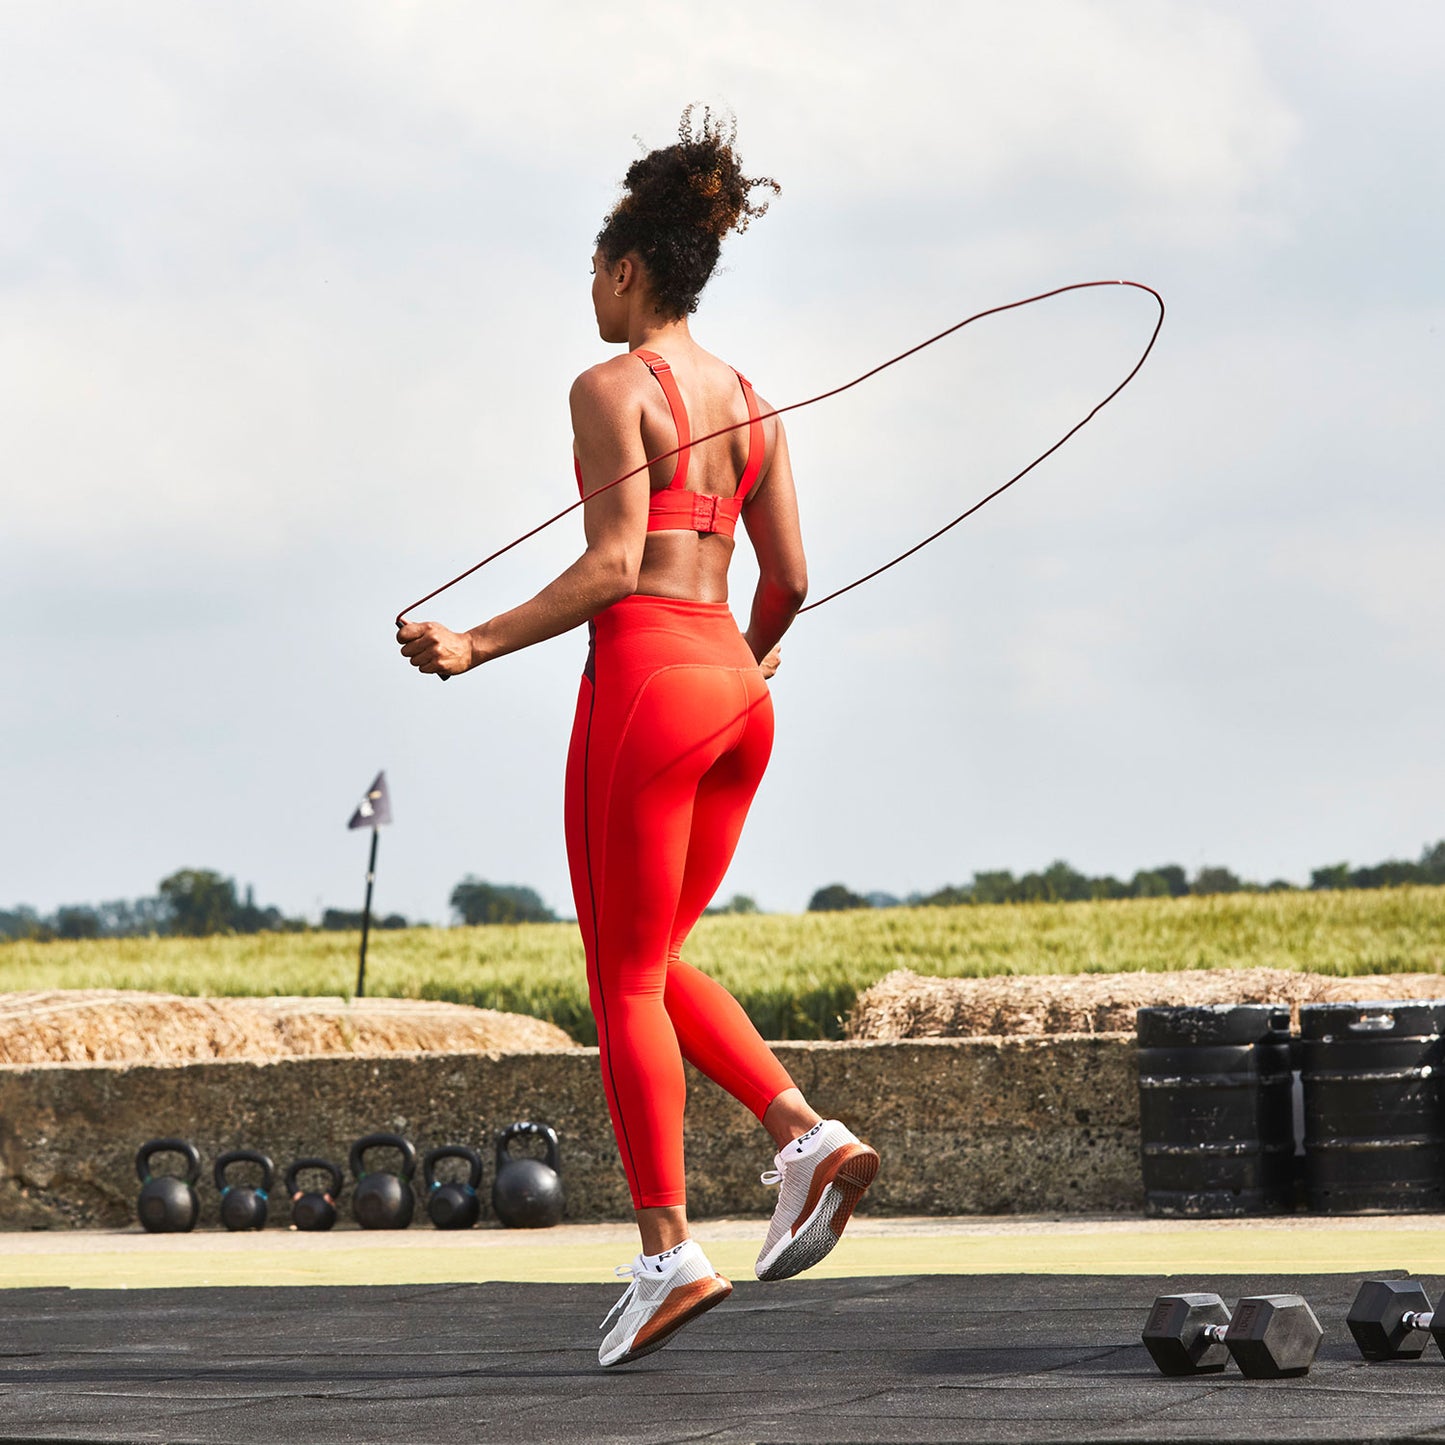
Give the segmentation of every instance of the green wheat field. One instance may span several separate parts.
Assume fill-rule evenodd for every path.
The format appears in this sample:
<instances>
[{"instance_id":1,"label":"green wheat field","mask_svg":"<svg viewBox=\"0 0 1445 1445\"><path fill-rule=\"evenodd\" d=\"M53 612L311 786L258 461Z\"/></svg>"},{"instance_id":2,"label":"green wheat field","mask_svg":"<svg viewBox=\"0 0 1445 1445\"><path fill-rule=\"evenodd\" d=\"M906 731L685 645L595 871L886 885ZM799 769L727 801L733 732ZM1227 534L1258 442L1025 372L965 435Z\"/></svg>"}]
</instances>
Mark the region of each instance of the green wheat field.
<instances>
[{"instance_id":1,"label":"green wheat field","mask_svg":"<svg viewBox=\"0 0 1445 1445\"><path fill-rule=\"evenodd\" d=\"M685 956L730 988L769 1038L837 1038L857 993L897 967L947 977L1263 966L1336 974L1445 972L1445 887L1404 887L1384 890L1220 895L1195 898L910 908L796 915L729 915L702 919ZM358 933L312 933L0 943L0 992L64 988L121 988L199 995L347 995L354 989ZM595 1043L577 926L558 923L373 932L367 962L367 995L445 1000L525 1013L554 1021L581 1042Z\"/></svg>"}]
</instances>

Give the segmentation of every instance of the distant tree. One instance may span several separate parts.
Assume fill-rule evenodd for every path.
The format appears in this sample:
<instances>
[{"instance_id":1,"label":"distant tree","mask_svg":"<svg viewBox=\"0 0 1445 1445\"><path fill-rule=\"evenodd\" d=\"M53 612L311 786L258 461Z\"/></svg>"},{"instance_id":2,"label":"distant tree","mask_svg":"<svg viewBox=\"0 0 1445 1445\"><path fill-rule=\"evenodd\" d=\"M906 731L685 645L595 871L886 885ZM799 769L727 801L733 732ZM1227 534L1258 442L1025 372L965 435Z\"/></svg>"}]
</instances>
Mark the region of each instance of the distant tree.
<instances>
[{"instance_id":1,"label":"distant tree","mask_svg":"<svg viewBox=\"0 0 1445 1445\"><path fill-rule=\"evenodd\" d=\"M450 906L463 924L472 925L556 921L555 915L532 888L516 885L493 885L468 874L453 890L449 900Z\"/></svg>"},{"instance_id":2,"label":"distant tree","mask_svg":"<svg viewBox=\"0 0 1445 1445\"><path fill-rule=\"evenodd\" d=\"M169 904L172 920L172 932L186 936L203 936L229 931L232 926L238 907L234 880L206 869L181 869L158 884L160 896Z\"/></svg>"},{"instance_id":3,"label":"distant tree","mask_svg":"<svg viewBox=\"0 0 1445 1445\"><path fill-rule=\"evenodd\" d=\"M1089 880L1090 897L1094 899L1119 899L1131 897L1130 886L1109 874Z\"/></svg>"},{"instance_id":4,"label":"distant tree","mask_svg":"<svg viewBox=\"0 0 1445 1445\"><path fill-rule=\"evenodd\" d=\"M1142 870L1135 873L1129 885L1129 895L1138 898L1166 897L1173 896L1169 882L1159 870Z\"/></svg>"},{"instance_id":5,"label":"distant tree","mask_svg":"<svg viewBox=\"0 0 1445 1445\"><path fill-rule=\"evenodd\" d=\"M109 937L152 936L172 931L172 910L166 899L159 897L144 897L133 900L111 900L97 905L101 936Z\"/></svg>"},{"instance_id":6,"label":"distant tree","mask_svg":"<svg viewBox=\"0 0 1445 1445\"><path fill-rule=\"evenodd\" d=\"M1355 870L1350 875L1349 886L1358 889L1371 889L1402 886L1424 882L1425 877L1419 864L1400 860L1391 860L1380 864Z\"/></svg>"},{"instance_id":7,"label":"distant tree","mask_svg":"<svg viewBox=\"0 0 1445 1445\"><path fill-rule=\"evenodd\" d=\"M867 906L878 909L894 908L900 905L900 898L885 891L872 891L864 895Z\"/></svg>"},{"instance_id":8,"label":"distant tree","mask_svg":"<svg viewBox=\"0 0 1445 1445\"><path fill-rule=\"evenodd\" d=\"M1158 865L1153 871L1165 880L1171 897L1185 897L1191 892L1185 869L1177 864Z\"/></svg>"},{"instance_id":9,"label":"distant tree","mask_svg":"<svg viewBox=\"0 0 1445 1445\"><path fill-rule=\"evenodd\" d=\"M261 907L255 903L254 888L248 884L244 901L234 910L230 924L231 931L244 934L252 934L264 931L287 931L294 927L304 926L298 922L294 925L275 906Z\"/></svg>"},{"instance_id":10,"label":"distant tree","mask_svg":"<svg viewBox=\"0 0 1445 1445\"><path fill-rule=\"evenodd\" d=\"M329 908L324 910L320 926L323 931L359 931L363 921L362 910L350 911ZM398 913L381 917L373 916L371 927L386 930L403 929L411 926L407 919Z\"/></svg>"},{"instance_id":11,"label":"distant tree","mask_svg":"<svg viewBox=\"0 0 1445 1445\"><path fill-rule=\"evenodd\" d=\"M1040 902L1051 901L1047 883L1043 874L1037 871L1030 871L1018 878L1014 884L1006 901L1015 902Z\"/></svg>"},{"instance_id":12,"label":"distant tree","mask_svg":"<svg viewBox=\"0 0 1445 1445\"><path fill-rule=\"evenodd\" d=\"M981 904L1017 901L1018 886L1011 872L1007 870L974 873L971 891L974 901Z\"/></svg>"},{"instance_id":13,"label":"distant tree","mask_svg":"<svg viewBox=\"0 0 1445 1445\"><path fill-rule=\"evenodd\" d=\"M743 894L736 894L725 903L716 904L705 909L705 915L710 916L758 914L761 910L753 898Z\"/></svg>"},{"instance_id":14,"label":"distant tree","mask_svg":"<svg viewBox=\"0 0 1445 1445\"><path fill-rule=\"evenodd\" d=\"M1340 863L1313 870L1311 874L1310 889L1317 891L1324 890L1345 889L1350 886L1349 876L1350 872L1348 863Z\"/></svg>"},{"instance_id":15,"label":"distant tree","mask_svg":"<svg viewBox=\"0 0 1445 1445\"><path fill-rule=\"evenodd\" d=\"M183 868L158 884L160 900L169 916L169 931L183 936L205 936L220 933L254 933L262 931L298 931L306 927L304 920L287 918L274 906L261 907L254 902L254 890L248 886L244 902L238 900L235 881L211 870Z\"/></svg>"},{"instance_id":16,"label":"distant tree","mask_svg":"<svg viewBox=\"0 0 1445 1445\"><path fill-rule=\"evenodd\" d=\"M1423 849L1419 864L1423 883L1445 884L1445 839Z\"/></svg>"},{"instance_id":17,"label":"distant tree","mask_svg":"<svg viewBox=\"0 0 1445 1445\"><path fill-rule=\"evenodd\" d=\"M44 923L34 909L23 904L10 911L0 910L0 939L10 940L36 938Z\"/></svg>"},{"instance_id":18,"label":"distant tree","mask_svg":"<svg viewBox=\"0 0 1445 1445\"><path fill-rule=\"evenodd\" d=\"M907 901L910 905L935 906L959 906L974 903L972 890L966 886L947 885L928 895L912 894Z\"/></svg>"},{"instance_id":19,"label":"distant tree","mask_svg":"<svg viewBox=\"0 0 1445 1445\"><path fill-rule=\"evenodd\" d=\"M95 909L81 906L65 906L58 909L53 925L57 938L68 940L91 939L99 937L101 933L101 920Z\"/></svg>"},{"instance_id":20,"label":"distant tree","mask_svg":"<svg viewBox=\"0 0 1445 1445\"><path fill-rule=\"evenodd\" d=\"M1090 880L1062 860L1057 860L1044 870L1026 873L1014 884L1007 898L999 901L1055 902L1084 900L1090 897Z\"/></svg>"},{"instance_id":21,"label":"distant tree","mask_svg":"<svg viewBox=\"0 0 1445 1445\"><path fill-rule=\"evenodd\" d=\"M1192 892L1196 895L1203 896L1240 892L1243 886L1241 880L1227 868L1220 866L1206 866L1199 869L1192 886Z\"/></svg>"},{"instance_id":22,"label":"distant tree","mask_svg":"<svg viewBox=\"0 0 1445 1445\"><path fill-rule=\"evenodd\" d=\"M809 901L807 912L845 911L869 908L867 898L853 892L840 882L818 889Z\"/></svg>"},{"instance_id":23,"label":"distant tree","mask_svg":"<svg viewBox=\"0 0 1445 1445\"><path fill-rule=\"evenodd\" d=\"M1047 896L1051 901L1082 901L1091 897L1091 880L1073 868L1065 860L1056 860L1044 872L1042 876Z\"/></svg>"}]
</instances>

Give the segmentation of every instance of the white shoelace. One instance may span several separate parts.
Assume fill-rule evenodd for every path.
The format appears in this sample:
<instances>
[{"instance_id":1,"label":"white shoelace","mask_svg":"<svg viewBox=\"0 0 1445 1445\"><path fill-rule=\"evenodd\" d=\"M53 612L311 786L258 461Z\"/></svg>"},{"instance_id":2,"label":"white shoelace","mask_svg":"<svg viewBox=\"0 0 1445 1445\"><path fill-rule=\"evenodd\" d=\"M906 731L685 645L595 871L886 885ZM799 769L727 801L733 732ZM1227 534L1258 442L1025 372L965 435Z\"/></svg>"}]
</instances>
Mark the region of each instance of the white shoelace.
<instances>
[{"instance_id":1,"label":"white shoelace","mask_svg":"<svg viewBox=\"0 0 1445 1445\"><path fill-rule=\"evenodd\" d=\"M760 1174L760 1181L767 1186L778 1185L782 1183L785 1150L778 1153L775 1157L775 1167ZM787 1147L799 1154L803 1152L800 1147L804 1141L817 1134L825 1125L826 1120L813 1127Z\"/></svg>"},{"instance_id":2,"label":"white shoelace","mask_svg":"<svg viewBox=\"0 0 1445 1445\"><path fill-rule=\"evenodd\" d=\"M630 1278L631 1282L599 1326L599 1330L605 1330L614 1318L624 1311L638 1293L638 1280L646 1272L634 1262L614 1268L614 1275L619 1278Z\"/></svg>"}]
</instances>

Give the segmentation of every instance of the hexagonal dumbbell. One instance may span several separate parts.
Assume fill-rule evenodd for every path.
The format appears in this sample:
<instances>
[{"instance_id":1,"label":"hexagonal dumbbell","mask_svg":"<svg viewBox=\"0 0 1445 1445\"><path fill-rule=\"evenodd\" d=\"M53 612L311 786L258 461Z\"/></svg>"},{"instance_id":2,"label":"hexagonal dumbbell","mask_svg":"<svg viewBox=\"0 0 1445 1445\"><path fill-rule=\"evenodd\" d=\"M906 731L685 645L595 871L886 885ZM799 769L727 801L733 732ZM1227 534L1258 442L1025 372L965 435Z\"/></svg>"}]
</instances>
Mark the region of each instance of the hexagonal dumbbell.
<instances>
[{"instance_id":1,"label":"hexagonal dumbbell","mask_svg":"<svg viewBox=\"0 0 1445 1445\"><path fill-rule=\"evenodd\" d=\"M1218 1294L1186 1294L1156 1298L1143 1333L1143 1342L1159 1369L1166 1375L1177 1376L1218 1372L1232 1356L1245 1375L1254 1378L1285 1378L1307 1374L1324 1334L1309 1304L1299 1295L1268 1295L1241 1299L1232 1318Z\"/></svg>"},{"instance_id":2,"label":"hexagonal dumbbell","mask_svg":"<svg viewBox=\"0 0 1445 1445\"><path fill-rule=\"evenodd\" d=\"M1432 1334L1445 1350L1445 1322L1432 1307L1422 1287L1414 1280L1367 1280L1362 1283L1345 1321L1361 1353L1367 1359L1420 1358Z\"/></svg>"}]
</instances>

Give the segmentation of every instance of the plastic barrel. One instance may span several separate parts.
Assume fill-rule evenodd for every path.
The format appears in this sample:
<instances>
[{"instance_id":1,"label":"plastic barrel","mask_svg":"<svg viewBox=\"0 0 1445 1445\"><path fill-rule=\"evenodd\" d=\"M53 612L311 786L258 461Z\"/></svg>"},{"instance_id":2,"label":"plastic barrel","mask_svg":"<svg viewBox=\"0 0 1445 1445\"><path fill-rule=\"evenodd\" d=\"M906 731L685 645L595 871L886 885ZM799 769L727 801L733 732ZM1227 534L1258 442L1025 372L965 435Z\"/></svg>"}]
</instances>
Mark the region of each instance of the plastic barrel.
<instances>
[{"instance_id":1,"label":"plastic barrel","mask_svg":"<svg viewBox=\"0 0 1445 1445\"><path fill-rule=\"evenodd\" d=\"M1213 1217L1290 1212L1294 1202L1294 1142L1289 1008L1284 1006L1251 1004L1140 1008L1137 1013L1142 1165L1146 1214L1171 1217Z\"/></svg>"},{"instance_id":2,"label":"plastic barrel","mask_svg":"<svg viewBox=\"0 0 1445 1445\"><path fill-rule=\"evenodd\" d=\"M1301 1069L1304 1091L1305 1167L1310 1208L1324 1213L1437 1211L1444 1207L1445 1150L1441 1114L1442 1025L1445 1021L1445 1001L1311 1004L1301 1008Z\"/></svg>"}]
</instances>

